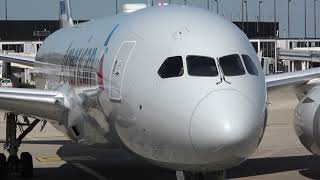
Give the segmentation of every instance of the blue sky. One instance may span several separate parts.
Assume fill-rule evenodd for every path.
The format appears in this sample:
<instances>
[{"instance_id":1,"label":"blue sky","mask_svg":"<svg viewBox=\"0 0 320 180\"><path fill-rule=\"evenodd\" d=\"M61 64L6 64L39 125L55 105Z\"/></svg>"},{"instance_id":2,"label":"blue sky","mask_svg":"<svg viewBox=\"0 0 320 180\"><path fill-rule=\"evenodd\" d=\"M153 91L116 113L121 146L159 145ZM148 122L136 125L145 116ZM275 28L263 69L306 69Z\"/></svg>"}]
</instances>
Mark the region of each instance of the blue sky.
<instances>
[{"instance_id":1,"label":"blue sky","mask_svg":"<svg viewBox=\"0 0 320 180\"><path fill-rule=\"evenodd\" d=\"M58 0L8 0L8 20L54 20L58 18ZM74 19L92 19L105 16L110 16L115 14L115 0L71 0L71 3ZM304 38L304 0L291 0L290 7L290 29L291 37ZM229 20L237 21L241 21L241 0L219 0L219 14ZM288 11L287 4L288 0L276 0L277 8L277 20L280 21L280 37L287 37L287 28L288 30L287 15ZM307 0L307 37L314 37L314 0ZM261 8L261 21L273 21L274 15L273 7L274 5L274 0L263 0ZM258 5L259 0L248 0L248 21L255 21L258 15ZM207 0L187 0L187 5L195 6L207 9ZM320 36L320 0L316 1L317 13L317 32L319 38ZM5 19L5 0L0 0L0 18L1 20ZM147 2L147 0L118 0L120 5L129 2L134 3L143 2ZM214 14L216 11L216 3L214 0L210 0L210 11ZM183 4L185 0L172 0L172 3L179 4ZM169 0L164 0L165 2Z\"/></svg>"}]
</instances>

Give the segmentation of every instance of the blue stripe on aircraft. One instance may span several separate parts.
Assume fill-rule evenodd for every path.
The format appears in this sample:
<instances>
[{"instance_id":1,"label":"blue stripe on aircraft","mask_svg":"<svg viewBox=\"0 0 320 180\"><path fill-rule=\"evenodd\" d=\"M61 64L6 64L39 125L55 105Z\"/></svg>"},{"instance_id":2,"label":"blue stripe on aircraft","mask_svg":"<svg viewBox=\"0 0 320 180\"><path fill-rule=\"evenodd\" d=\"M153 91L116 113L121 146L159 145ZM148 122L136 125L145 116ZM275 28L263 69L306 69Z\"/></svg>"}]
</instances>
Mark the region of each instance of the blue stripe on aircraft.
<instances>
[{"instance_id":1,"label":"blue stripe on aircraft","mask_svg":"<svg viewBox=\"0 0 320 180\"><path fill-rule=\"evenodd\" d=\"M112 36L115 31L119 26L119 24L117 24L113 29L109 35L108 36L105 42L104 46L107 46Z\"/></svg>"}]
</instances>

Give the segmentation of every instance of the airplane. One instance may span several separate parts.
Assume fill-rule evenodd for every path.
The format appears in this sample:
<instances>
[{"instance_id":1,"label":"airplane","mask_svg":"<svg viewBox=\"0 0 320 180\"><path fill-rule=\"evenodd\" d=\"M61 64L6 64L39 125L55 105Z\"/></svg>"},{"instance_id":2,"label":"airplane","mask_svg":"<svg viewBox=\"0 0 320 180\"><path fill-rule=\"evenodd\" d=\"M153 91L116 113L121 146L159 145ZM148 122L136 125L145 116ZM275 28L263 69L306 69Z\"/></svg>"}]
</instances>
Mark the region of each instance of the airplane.
<instances>
[{"instance_id":1,"label":"airplane","mask_svg":"<svg viewBox=\"0 0 320 180\"><path fill-rule=\"evenodd\" d=\"M227 170L240 164L253 154L261 141L266 126L267 114L267 89L276 88L289 85L300 85L320 76L319 68L284 74L272 75L265 78L255 50L244 33L232 23L218 16L201 9L185 6L173 5L158 7L151 7L127 14L121 14L111 17L98 19L74 25L70 12L69 0L60 0L60 23L62 28L49 36L43 43L34 60L8 55L0 55L0 59L10 62L30 63L34 65L36 89L8 88L0 88L0 109L6 112L6 140L5 147L9 153L8 159L2 152L0 156L0 178L7 178L10 173L19 172L25 177L33 177L33 166L32 157L29 152L22 152L19 159L18 150L24 137L38 124L43 121L50 123L76 143L101 148L120 147L154 165L182 173L185 180L224 179ZM21 125L27 128L16 138L16 131ZM23 117L23 122L17 117Z\"/></svg>"}]
</instances>

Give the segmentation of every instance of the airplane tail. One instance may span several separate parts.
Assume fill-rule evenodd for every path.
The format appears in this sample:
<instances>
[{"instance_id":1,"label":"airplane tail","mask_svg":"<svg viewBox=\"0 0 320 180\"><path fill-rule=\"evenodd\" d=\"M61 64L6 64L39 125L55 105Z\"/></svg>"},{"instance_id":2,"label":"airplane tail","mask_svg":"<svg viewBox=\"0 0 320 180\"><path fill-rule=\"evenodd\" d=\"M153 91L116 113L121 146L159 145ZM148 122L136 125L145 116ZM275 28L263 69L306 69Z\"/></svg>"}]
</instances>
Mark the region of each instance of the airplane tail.
<instances>
[{"instance_id":1,"label":"airplane tail","mask_svg":"<svg viewBox=\"0 0 320 180\"><path fill-rule=\"evenodd\" d=\"M74 25L73 20L71 16L71 11L70 4L69 0L60 0L60 7L59 22L60 28L72 27Z\"/></svg>"}]
</instances>

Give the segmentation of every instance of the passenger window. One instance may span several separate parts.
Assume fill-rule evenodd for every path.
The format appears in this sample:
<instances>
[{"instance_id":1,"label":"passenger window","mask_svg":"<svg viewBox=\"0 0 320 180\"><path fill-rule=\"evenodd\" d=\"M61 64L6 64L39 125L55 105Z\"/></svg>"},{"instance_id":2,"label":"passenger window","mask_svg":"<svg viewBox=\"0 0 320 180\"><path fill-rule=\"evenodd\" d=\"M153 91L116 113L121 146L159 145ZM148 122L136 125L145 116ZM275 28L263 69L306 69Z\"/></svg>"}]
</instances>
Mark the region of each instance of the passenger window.
<instances>
[{"instance_id":1,"label":"passenger window","mask_svg":"<svg viewBox=\"0 0 320 180\"><path fill-rule=\"evenodd\" d=\"M225 76L235 76L244 75L245 73L245 71L243 66L239 55L235 54L231 55L230 55L219 58L219 63Z\"/></svg>"},{"instance_id":2,"label":"passenger window","mask_svg":"<svg viewBox=\"0 0 320 180\"><path fill-rule=\"evenodd\" d=\"M253 60L249 57L251 56L246 55L242 55L243 60L247 70L249 74L258 76L258 71L254 63L253 64Z\"/></svg>"},{"instance_id":3,"label":"passenger window","mask_svg":"<svg viewBox=\"0 0 320 180\"><path fill-rule=\"evenodd\" d=\"M183 61L181 56L174 56L176 57L171 57L167 58L161 66L158 72L159 76L162 78L169 78L182 76L184 73L183 65Z\"/></svg>"},{"instance_id":4,"label":"passenger window","mask_svg":"<svg viewBox=\"0 0 320 180\"><path fill-rule=\"evenodd\" d=\"M198 76L211 77L218 76L218 72L216 64L214 59L212 58L201 56L197 56L191 55L186 57L187 62L188 74L192 76Z\"/></svg>"}]
</instances>

